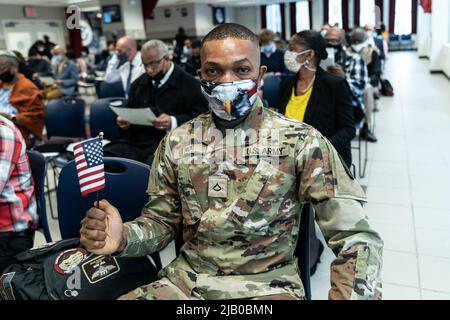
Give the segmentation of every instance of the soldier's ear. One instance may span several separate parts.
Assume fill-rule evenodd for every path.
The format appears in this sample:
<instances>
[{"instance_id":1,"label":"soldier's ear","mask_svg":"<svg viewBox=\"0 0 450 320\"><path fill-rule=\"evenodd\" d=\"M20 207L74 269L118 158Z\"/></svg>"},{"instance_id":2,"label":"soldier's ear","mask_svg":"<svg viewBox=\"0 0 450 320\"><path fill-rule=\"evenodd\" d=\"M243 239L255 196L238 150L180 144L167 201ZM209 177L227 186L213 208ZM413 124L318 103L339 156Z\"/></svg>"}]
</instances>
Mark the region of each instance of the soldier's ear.
<instances>
[{"instance_id":1,"label":"soldier's ear","mask_svg":"<svg viewBox=\"0 0 450 320\"><path fill-rule=\"evenodd\" d=\"M260 66L259 75L257 79L257 84L258 88L260 87L261 81L264 76L265 75L267 71L267 67L265 65L261 65L263 66Z\"/></svg>"}]
</instances>

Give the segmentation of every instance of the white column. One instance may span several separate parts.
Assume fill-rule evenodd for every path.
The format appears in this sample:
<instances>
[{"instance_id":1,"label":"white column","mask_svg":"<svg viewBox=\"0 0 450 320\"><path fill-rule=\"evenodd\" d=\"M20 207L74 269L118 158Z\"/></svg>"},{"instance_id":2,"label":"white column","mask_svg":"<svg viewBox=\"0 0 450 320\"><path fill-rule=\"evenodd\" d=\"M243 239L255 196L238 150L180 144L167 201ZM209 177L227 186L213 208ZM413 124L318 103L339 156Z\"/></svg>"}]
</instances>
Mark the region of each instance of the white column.
<instances>
[{"instance_id":1,"label":"white column","mask_svg":"<svg viewBox=\"0 0 450 320\"><path fill-rule=\"evenodd\" d=\"M286 39L290 39L291 35L291 28L290 9L290 3L286 2L285 5L284 12L285 10L285 22L284 20L285 26L285 35ZM295 24L295 21L294 22Z\"/></svg>"},{"instance_id":2,"label":"white column","mask_svg":"<svg viewBox=\"0 0 450 320\"><path fill-rule=\"evenodd\" d=\"M450 1L446 0L433 0L431 23L431 33L432 37L431 42L430 67L430 71L442 71L450 69Z\"/></svg>"},{"instance_id":3,"label":"white column","mask_svg":"<svg viewBox=\"0 0 450 320\"><path fill-rule=\"evenodd\" d=\"M384 0L383 3L383 7L382 18L383 22L385 25L387 30L390 30L389 19L389 13L390 3L389 5L390 0Z\"/></svg>"},{"instance_id":4,"label":"white column","mask_svg":"<svg viewBox=\"0 0 450 320\"><path fill-rule=\"evenodd\" d=\"M348 27L352 29L354 25L354 0L349 0L348 9Z\"/></svg>"},{"instance_id":5,"label":"white column","mask_svg":"<svg viewBox=\"0 0 450 320\"><path fill-rule=\"evenodd\" d=\"M418 53L419 57L425 57L429 58L430 54L431 38L431 13L425 13L421 5L418 9L417 28L417 41Z\"/></svg>"},{"instance_id":6,"label":"white column","mask_svg":"<svg viewBox=\"0 0 450 320\"><path fill-rule=\"evenodd\" d=\"M311 2L312 8L313 29L314 30L320 30L321 25L324 23L323 6L323 0L315 0Z\"/></svg>"}]
</instances>

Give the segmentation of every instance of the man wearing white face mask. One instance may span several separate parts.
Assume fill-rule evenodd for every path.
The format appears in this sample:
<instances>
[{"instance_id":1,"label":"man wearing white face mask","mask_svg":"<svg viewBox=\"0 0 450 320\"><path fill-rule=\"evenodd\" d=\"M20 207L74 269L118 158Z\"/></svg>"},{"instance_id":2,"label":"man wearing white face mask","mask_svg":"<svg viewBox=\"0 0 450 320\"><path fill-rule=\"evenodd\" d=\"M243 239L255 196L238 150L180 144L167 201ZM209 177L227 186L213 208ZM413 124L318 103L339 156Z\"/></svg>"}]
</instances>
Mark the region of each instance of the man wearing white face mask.
<instances>
[{"instance_id":1,"label":"man wearing white face mask","mask_svg":"<svg viewBox=\"0 0 450 320\"><path fill-rule=\"evenodd\" d=\"M124 295L120 299L257 299L304 299L305 295L294 251L298 236L300 213L305 202L313 203L316 210L316 218L330 246L338 257L331 267L331 282L330 299L381 299L380 273L383 242L368 223L361 204L365 196L361 188L342 164L337 153L329 141L309 125L289 119L264 107L255 92L266 70L260 63L258 37L245 27L237 24L222 24L206 35L202 42L200 76L202 89L211 110L169 132L161 142L155 155L148 190L150 198L140 217L123 225L119 211L106 201L100 201L99 207L90 209L82 222L80 242L89 250L98 254L114 254L124 256L143 256L162 249L171 241L181 235L184 242L177 257L159 273L160 279Z\"/></svg>"},{"instance_id":2,"label":"man wearing white face mask","mask_svg":"<svg viewBox=\"0 0 450 320\"><path fill-rule=\"evenodd\" d=\"M370 81L366 85L364 96L364 103L366 118L360 133L361 137L371 142L375 142L378 140L370 130L368 125L371 121L371 115L374 108L374 90L378 88L380 81L382 71L381 70L381 63L377 48L373 45L373 39L363 28L356 28L351 34L351 45L348 50L352 53L357 54L363 59L367 67L368 76Z\"/></svg>"}]
</instances>

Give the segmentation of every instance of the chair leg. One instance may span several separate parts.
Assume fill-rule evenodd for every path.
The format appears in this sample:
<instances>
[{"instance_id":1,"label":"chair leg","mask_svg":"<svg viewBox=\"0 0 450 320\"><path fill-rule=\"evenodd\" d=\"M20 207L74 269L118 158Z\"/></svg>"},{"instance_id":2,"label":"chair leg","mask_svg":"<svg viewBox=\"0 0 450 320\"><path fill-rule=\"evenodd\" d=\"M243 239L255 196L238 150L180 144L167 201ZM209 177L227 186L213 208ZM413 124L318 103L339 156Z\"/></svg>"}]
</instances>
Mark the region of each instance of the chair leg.
<instances>
[{"instance_id":1,"label":"chair leg","mask_svg":"<svg viewBox=\"0 0 450 320\"><path fill-rule=\"evenodd\" d=\"M161 259L159 253L160 252L156 252L152 254L151 255L152 259L154 260L157 271L161 270L162 268L162 264Z\"/></svg>"},{"instance_id":2,"label":"chair leg","mask_svg":"<svg viewBox=\"0 0 450 320\"><path fill-rule=\"evenodd\" d=\"M364 162L362 165L361 160L361 138L360 136L358 140L359 148L359 153L358 151L359 157L359 176L361 179L365 177L368 159L368 142L369 141L365 140L365 151Z\"/></svg>"},{"instance_id":3,"label":"chair leg","mask_svg":"<svg viewBox=\"0 0 450 320\"><path fill-rule=\"evenodd\" d=\"M53 207L51 197L51 193L49 181L48 175L46 172L46 176L45 178L47 186L47 191L45 192L47 196L48 200L49 207L50 209L51 216L54 220Z\"/></svg>"},{"instance_id":4,"label":"chair leg","mask_svg":"<svg viewBox=\"0 0 450 320\"><path fill-rule=\"evenodd\" d=\"M52 158L49 162L50 166L51 166L53 175L53 179L55 186L56 187L52 190L50 187L48 176L47 174L46 176L48 188L48 194L51 217L55 220L59 218L58 217L56 213L54 212L52 203L51 198L51 192L54 191L56 192L58 186L57 185L57 181L56 164L55 164L53 159Z\"/></svg>"}]
</instances>

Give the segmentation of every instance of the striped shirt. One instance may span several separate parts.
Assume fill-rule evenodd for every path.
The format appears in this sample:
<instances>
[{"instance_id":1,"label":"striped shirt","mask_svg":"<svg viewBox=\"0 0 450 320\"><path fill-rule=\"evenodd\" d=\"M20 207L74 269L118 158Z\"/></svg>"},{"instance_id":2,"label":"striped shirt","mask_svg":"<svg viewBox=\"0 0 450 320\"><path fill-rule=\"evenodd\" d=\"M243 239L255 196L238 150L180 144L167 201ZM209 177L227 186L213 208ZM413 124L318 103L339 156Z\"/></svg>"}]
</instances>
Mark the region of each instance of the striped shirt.
<instances>
[{"instance_id":1,"label":"striped shirt","mask_svg":"<svg viewBox=\"0 0 450 320\"><path fill-rule=\"evenodd\" d=\"M38 225L38 221L37 208L34 191L34 184L32 178L29 162L26 152L26 146L23 138L19 130L15 127L13 123L0 115L0 232L20 232L31 228L36 229Z\"/></svg>"}]
</instances>

